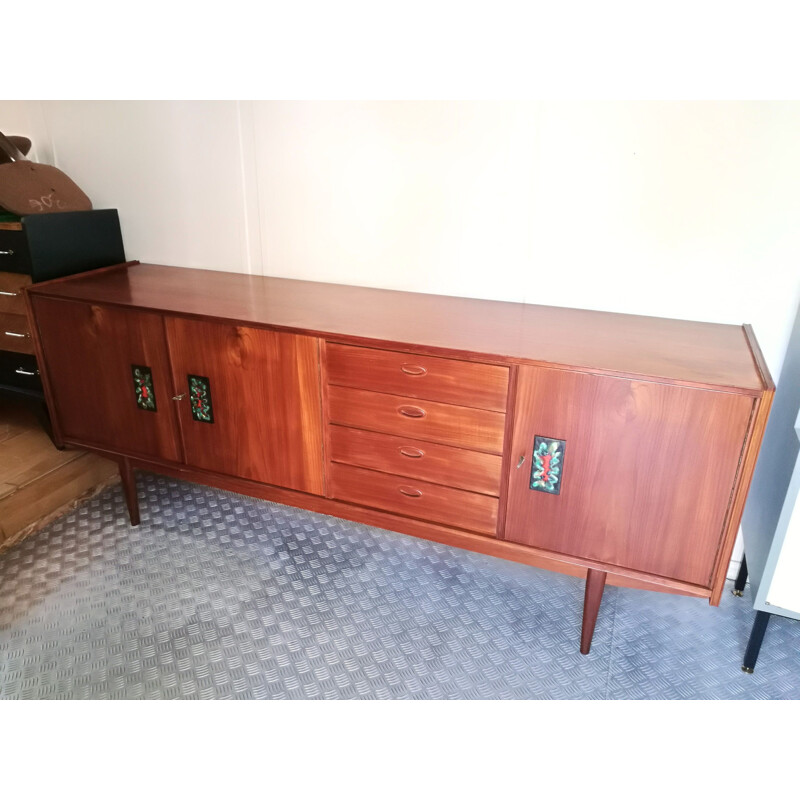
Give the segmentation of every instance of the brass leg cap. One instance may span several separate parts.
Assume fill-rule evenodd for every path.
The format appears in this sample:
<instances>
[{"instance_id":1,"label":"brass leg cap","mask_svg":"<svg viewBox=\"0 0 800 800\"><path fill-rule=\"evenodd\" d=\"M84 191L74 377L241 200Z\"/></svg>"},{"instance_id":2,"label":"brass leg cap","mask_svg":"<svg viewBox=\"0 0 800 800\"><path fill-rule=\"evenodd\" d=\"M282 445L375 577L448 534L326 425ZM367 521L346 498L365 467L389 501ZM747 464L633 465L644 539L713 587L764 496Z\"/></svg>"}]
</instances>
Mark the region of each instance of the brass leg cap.
<instances>
[{"instance_id":1,"label":"brass leg cap","mask_svg":"<svg viewBox=\"0 0 800 800\"><path fill-rule=\"evenodd\" d=\"M751 668L743 665L741 668L743 672L747 673L748 674L753 674L755 668Z\"/></svg>"}]
</instances>

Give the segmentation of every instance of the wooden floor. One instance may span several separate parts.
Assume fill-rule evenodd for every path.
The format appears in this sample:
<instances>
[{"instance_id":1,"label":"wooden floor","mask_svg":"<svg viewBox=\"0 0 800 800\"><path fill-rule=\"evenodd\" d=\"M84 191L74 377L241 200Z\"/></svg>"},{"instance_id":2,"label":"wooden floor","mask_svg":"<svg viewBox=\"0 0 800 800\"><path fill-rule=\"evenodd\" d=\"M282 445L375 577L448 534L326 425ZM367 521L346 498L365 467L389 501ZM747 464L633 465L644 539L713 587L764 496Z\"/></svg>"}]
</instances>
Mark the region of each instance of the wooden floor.
<instances>
[{"instance_id":1,"label":"wooden floor","mask_svg":"<svg viewBox=\"0 0 800 800\"><path fill-rule=\"evenodd\" d=\"M57 450L38 420L31 405L10 395L0 394L0 549L4 549L74 506L79 501L118 479L116 463L79 450Z\"/></svg>"}]
</instances>

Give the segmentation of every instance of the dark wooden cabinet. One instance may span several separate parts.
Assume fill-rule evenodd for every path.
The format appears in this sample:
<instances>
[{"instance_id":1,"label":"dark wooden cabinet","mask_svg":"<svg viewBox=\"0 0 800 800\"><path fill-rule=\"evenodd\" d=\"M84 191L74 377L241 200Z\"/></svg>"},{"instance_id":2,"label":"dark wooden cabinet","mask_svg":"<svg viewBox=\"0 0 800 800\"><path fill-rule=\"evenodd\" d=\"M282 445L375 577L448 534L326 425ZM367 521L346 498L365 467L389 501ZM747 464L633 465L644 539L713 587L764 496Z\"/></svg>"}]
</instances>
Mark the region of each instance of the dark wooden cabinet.
<instances>
[{"instance_id":1,"label":"dark wooden cabinet","mask_svg":"<svg viewBox=\"0 0 800 800\"><path fill-rule=\"evenodd\" d=\"M46 390L55 411L54 430L65 443L101 451L118 459L133 523L138 520L134 470L142 468L419 536L587 579L580 650L587 653L605 584L676 592L718 603L774 389L750 328L395 292L131 263L26 289Z\"/></svg>"}]
</instances>

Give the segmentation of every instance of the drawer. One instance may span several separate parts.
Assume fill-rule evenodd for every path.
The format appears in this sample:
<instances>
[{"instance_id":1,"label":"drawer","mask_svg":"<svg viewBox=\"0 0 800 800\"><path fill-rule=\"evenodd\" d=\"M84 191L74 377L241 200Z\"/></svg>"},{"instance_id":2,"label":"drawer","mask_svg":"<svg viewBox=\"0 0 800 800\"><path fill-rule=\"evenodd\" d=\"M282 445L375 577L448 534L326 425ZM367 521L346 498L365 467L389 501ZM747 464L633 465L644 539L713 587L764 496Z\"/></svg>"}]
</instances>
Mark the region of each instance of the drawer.
<instances>
[{"instance_id":1,"label":"drawer","mask_svg":"<svg viewBox=\"0 0 800 800\"><path fill-rule=\"evenodd\" d=\"M31 263L26 231L21 230L17 231L11 230L0 230L0 272L7 272L31 274Z\"/></svg>"},{"instance_id":2,"label":"drawer","mask_svg":"<svg viewBox=\"0 0 800 800\"><path fill-rule=\"evenodd\" d=\"M431 401L336 386L329 386L328 397L330 422L353 427L492 453L502 453L505 418L504 414L485 410L445 404Z\"/></svg>"},{"instance_id":3,"label":"drawer","mask_svg":"<svg viewBox=\"0 0 800 800\"><path fill-rule=\"evenodd\" d=\"M497 498L438 485L414 479L391 475L339 464L330 464L331 493L335 499L420 519L495 536L499 502Z\"/></svg>"},{"instance_id":4,"label":"drawer","mask_svg":"<svg viewBox=\"0 0 800 800\"><path fill-rule=\"evenodd\" d=\"M4 313L19 314L26 315L26 308L22 291L22 287L30 284L31 280L30 276L11 272L0 272L0 314Z\"/></svg>"},{"instance_id":5,"label":"drawer","mask_svg":"<svg viewBox=\"0 0 800 800\"><path fill-rule=\"evenodd\" d=\"M42 393L42 386L35 356L4 351L0 351L0 385L32 392Z\"/></svg>"},{"instance_id":6,"label":"drawer","mask_svg":"<svg viewBox=\"0 0 800 800\"><path fill-rule=\"evenodd\" d=\"M30 333L27 316L19 314L10 314L0 313L0 349L21 353L34 354L34 348Z\"/></svg>"},{"instance_id":7,"label":"drawer","mask_svg":"<svg viewBox=\"0 0 800 800\"><path fill-rule=\"evenodd\" d=\"M461 449L449 446L335 425L329 427L330 437L330 460L342 463L495 496L499 496L502 460L501 456Z\"/></svg>"},{"instance_id":8,"label":"drawer","mask_svg":"<svg viewBox=\"0 0 800 800\"><path fill-rule=\"evenodd\" d=\"M509 372L507 367L405 353L350 346L330 343L326 347L327 381L332 384L503 412L506 408Z\"/></svg>"}]
</instances>

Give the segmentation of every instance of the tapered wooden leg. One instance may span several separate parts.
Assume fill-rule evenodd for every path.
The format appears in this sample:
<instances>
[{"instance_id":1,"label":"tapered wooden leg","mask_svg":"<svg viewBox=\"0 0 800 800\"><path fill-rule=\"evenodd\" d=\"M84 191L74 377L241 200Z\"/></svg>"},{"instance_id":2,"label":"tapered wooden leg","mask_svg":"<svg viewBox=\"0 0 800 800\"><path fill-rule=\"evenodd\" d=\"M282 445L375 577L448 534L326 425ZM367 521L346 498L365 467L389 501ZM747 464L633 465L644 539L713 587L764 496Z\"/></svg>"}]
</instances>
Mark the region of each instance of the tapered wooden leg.
<instances>
[{"instance_id":1,"label":"tapered wooden leg","mask_svg":"<svg viewBox=\"0 0 800 800\"><path fill-rule=\"evenodd\" d=\"M119 463L119 469L122 485L129 514L130 522L132 526L137 526L140 522L140 517L138 499L135 477L135 473L128 459L122 459Z\"/></svg>"},{"instance_id":2,"label":"tapered wooden leg","mask_svg":"<svg viewBox=\"0 0 800 800\"><path fill-rule=\"evenodd\" d=\"M581 654L589 654L597 617L603 594L607 573L602 571L589 569L587 574L583 615L580 650Z\"/></svg>"}]
</instances>

